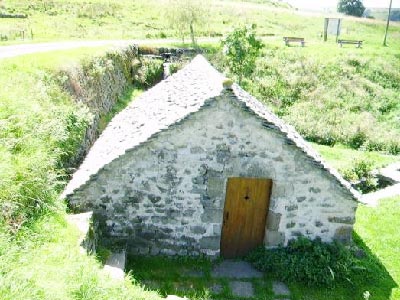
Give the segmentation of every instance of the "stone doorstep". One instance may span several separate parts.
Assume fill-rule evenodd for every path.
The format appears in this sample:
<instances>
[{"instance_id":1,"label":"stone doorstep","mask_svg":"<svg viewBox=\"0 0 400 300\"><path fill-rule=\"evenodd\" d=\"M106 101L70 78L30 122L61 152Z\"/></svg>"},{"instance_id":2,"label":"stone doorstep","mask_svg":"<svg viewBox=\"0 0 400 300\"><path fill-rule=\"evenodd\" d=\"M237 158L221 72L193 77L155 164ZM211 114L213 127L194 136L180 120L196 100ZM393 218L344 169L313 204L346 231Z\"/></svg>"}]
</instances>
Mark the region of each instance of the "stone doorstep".
<instances>
[{"instance_id":1,"label":"stone doorstep","mask_svg":"<svg viewBox=\"0 0 400 300\"><path fill-rule=\"evenodd\" d=\"M234 297L250 298L254 297L254 288L252 283L250 282L236 281L231 281L230 280L229 285L232 295L236 296Z\"/></svg>"},{"instance_id":2,"label":"stone doorstep","mask_svg":"<svg viewBox=\"0 0 400 300\"><path fill-rule=\"evenodd\" d=\"M126 256L126 250L121 250L123 251L111 253L110 257L107 260L104 266L104 270L113 278L116 279L123 280L125 275L124 268L125 270Z\"/></svg>"},{"instance_id":3,"label":"stone doorstep","mask_svg":"<svg viewBox=\"0 0 400 300\"><path fill-rule=\"evenodd\" d=\"M290 296L291 294L289 289L286 284L285 284L282 282L274 281L272 284L273 294L274 292L275 296Z\"/></svg>"},{"instance_id":4,"label":"stone doorstep","mask_svg":"<svg viewBox=\"0 0 400 300\"><path fill-rule=\"evenodd\" d=\"M211 276L215 278L233 278L240 279L259 278L263 278L263 273L257 270L250 264L246 262L242 261L225 260L220 264L215 266L211 272Z\"/></svg>"},{"instance_id":5,"label":"stone doorstep","mask_svg":"<svg viewBox=\"0 0 400 300\"><path fill-rule=\"evenodd\" d=\"M80 233L78 244L82 253L86 253L86 251L82 246L83 243L88 234L90 227L90 222L92 218L93 213L91 210L90 212L77 214L71 214L67 215L66 220L67 218L67 222L77 227Z\"/></svg>"}]
</instances>

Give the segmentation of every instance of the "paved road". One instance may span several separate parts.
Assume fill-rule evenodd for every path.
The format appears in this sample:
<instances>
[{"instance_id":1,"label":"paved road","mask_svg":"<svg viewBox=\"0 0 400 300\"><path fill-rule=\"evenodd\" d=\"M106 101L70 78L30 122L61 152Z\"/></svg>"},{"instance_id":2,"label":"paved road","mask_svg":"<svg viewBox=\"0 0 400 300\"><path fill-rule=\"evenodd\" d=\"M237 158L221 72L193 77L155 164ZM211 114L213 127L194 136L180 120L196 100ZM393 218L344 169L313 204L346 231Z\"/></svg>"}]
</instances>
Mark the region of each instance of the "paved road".
<instances>
[{"instance_id":1,"label":"paved road","mask_svg":"<svg viewBox=\"0 0 400 300\"><path fill-rule=\"evenodd\" d=\"M0 46L0 59L8 58L27 54L44 52L58 50L63 50L84 47L91 47L108 46L106 45L115 46L125 46L129 44L163 44L180 43L182 40L174 39L156 39L154 40L111 40L89 41L76 41L54 42L48 43L28 44L24 44L5 46ZM198 41L201 42L216 42L220 40L217 38L199 38Z\"/></svg>"}]
</instances>

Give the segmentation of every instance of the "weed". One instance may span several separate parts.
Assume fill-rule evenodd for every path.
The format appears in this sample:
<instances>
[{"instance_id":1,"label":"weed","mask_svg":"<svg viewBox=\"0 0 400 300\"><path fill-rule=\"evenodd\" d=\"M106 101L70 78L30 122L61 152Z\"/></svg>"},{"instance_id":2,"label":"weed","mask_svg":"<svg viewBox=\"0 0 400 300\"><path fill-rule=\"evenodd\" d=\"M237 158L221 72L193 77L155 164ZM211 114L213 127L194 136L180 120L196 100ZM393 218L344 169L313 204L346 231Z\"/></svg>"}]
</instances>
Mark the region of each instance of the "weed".
<instances>
[{"instance_id":1,"label":"weed","mask_svg":"<svg viewBox=\"0 0 400 300\"><path fill-rule=\"evenodd\" d=\"M350 275L354 262L350 252L342 245L336 243L330 244L326 244L317 239L313 241L301 237L296 240L289 241L287 248L279 248L271 250L267 250L263 247L257 249L248 256L248 260L252 262L258 269L268 272L274 272L279 278L289 281L301 282L308 285L331 286L338 282L344 281Z\"/></svg>"}]
</instances>

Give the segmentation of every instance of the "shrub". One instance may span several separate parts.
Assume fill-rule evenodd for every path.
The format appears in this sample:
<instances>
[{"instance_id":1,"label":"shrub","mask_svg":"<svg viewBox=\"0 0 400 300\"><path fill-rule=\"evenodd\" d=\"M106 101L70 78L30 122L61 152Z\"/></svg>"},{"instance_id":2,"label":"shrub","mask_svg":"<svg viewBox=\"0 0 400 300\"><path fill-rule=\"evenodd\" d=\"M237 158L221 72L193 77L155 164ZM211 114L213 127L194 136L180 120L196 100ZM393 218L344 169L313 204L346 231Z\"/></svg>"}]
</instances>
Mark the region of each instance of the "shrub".
<instances>
[{"instance_id":1,"label":"shrub","mask_svg":"<svg viewBox=\"0 0 400 300\"><path fill-rule=\"evenodd\" d=\"M378 180L373 172L373 164L370 160L362 159L360 160L356 160L350 168L342 171L345 179L353 183L356 189L363 193L367 193L376 190L378 186Z\"/></svg>"},{"instance_id":2,"label":"shrub","mask_svg":"<svg viewBox=\"0 0 400 300\"><path fill-rule=\"evenodd\" d=\"M343 245L336 243L328 244L324 243L319 239L312 241L303 237L301 237L296 240L291 240L286 248L282 247L270 250L261 247L252 252L247 258L255 267L263 271L271 272L282 280L301 282L308 285L327 286L331 286L338 282L346 280L349 276L354 263L353 257L350 251L346 249Z\"/></svg>"},{"instance_id":3,"label":"shrub","mask_svg":"<svg viewBox=\"0 0 400 300\"><path fill-rule=\"evenodd\" d=\"M239 82L241 82L243 77L248 76L252 73L255 68L255 62L263 46L264 46L262 42L256 38L255 27L254 23L252 26L244 26L239 28L235 28L222 42L223 48L223 52L225 56L225 60L230 72L238 77Z\"/></svg>"},{"instance_id":4,"label":"shrub","mask_svg":"<svg viewBox=\"0 0 400 300\"><path fill-rule=\"evenodd\" d=\"M141 65L137 72L134 76L134 83L140 87L147 88L153 85L162 80L164 71L163 66L163 61L158 59L144 59L141 61Z\"/></svg>"}]
</instances>

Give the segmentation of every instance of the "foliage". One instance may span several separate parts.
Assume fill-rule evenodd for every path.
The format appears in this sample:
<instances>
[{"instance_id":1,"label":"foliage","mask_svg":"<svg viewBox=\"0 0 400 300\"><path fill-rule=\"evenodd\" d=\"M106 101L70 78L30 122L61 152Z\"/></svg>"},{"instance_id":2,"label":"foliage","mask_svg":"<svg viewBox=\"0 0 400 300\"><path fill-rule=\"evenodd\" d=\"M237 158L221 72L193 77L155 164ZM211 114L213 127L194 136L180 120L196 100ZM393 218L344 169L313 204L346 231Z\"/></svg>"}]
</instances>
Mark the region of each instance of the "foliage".
<instances>
[{"instance_id":1,"label":"foliage","mask_svg":"<svg viewBox=\"0 0 400 300\"><path fill-rule=\"evenodd\" d=\"M354 261L350 251L346 249L343 245L337 243L327 244L323 243L318 239L312 241L303 237L301 237L296 240L291 240L286 248L282 247L270 250L265 249L265 247L261 247L255 250L249 255L247 259L254 264L255 267L266 272L273 272L278 278L292 282L301 282L307 285L331 286L338 282L345 281L349 276L354 265Z\"/></svg>"},{"instance_id":2,"label":"foliage","mask_svg":"<svg viewBox=\"0 0 400 300\"><path fill-rule=\"evenodd\" d=\"M378 186L378 180L373 172L373 167L372 169L373 164L370 160L360 159L354 161L351 167L343 171L344 177L347 180L355 184L356 188L363 193L367 193L376 190Z\"/></svg>"},{"instance_id":3,"label":"foliage","mask_svg":"<svg viewBox=\"0 0 400 300\"><path fill-rule=\"evenodd\" d=\"M163 61L158 59L141 59L140 66L137 71L137 74L134 75L134 84L139 87L147 88L153 85L162 80L164 72L163 65Z\"/></svg>"},{"instance_id":4,"label":"foliage","mask_svg":"<svg viewBox=\"0 0 400 300\"><path fill-rule=\"evenodd\" d=\"M201 26L205 23L207 19L208 10L208 5L205 1L187 0L168 0L168 7L166 15L168 21L171 27L175 29L181 38L184 44L184 38L188 31L189 31L192 43L192 45L196 45L195 32L195 26Z\"/></svg>"},{"instance_id":5,"label":"foliage","mask_svg":"<svg viewBox=\"0 0 400 300\"><path fill-rule=\"evenodd\" d=\"M360 17L362 16L365 10L365 6L363 4L362 0L339 0L337 8L338 12L353 16Z\"/></svg>"},{"instance_id":6,"label":"foliage","mask_svg":"<svg viewBox=\"0 0 400 300\"><path fill-rule=\"evenodd\" d=\"M256 38L256 25L254 24L251 26L244 26L235 28L231 33L226 36L222 42L224 57L225 55L225 60L230 72L238 77L239 82L241 82L244 76L250 76L255 67L255 62L261 51L263 44L260 40Z\"/></svg>"}]
</instances>

